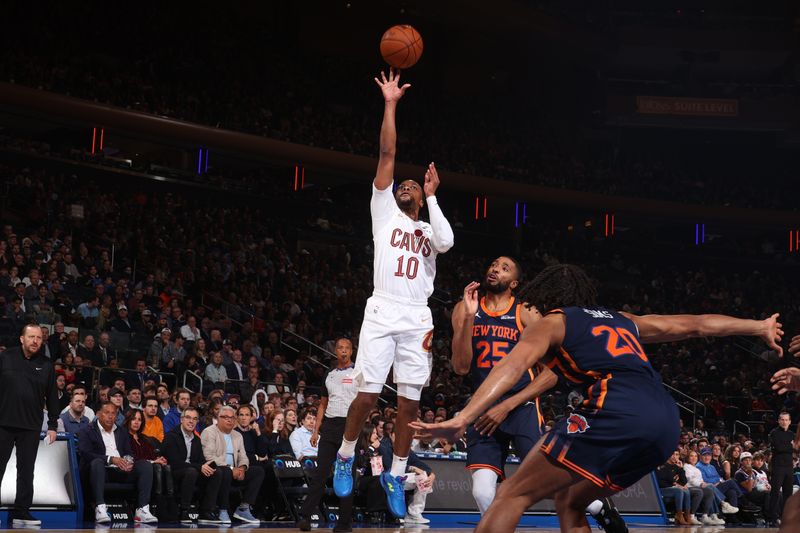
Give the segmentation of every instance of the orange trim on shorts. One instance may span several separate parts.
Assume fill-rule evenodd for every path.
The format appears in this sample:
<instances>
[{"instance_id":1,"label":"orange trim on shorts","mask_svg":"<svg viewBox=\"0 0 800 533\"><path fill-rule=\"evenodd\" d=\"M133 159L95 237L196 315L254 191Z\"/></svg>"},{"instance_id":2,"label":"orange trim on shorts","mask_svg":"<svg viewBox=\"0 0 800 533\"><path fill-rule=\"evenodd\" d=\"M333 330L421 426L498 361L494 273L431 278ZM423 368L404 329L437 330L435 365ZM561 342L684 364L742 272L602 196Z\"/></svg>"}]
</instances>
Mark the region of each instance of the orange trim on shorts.
<instances>
[{"instance_id":1,"label":"orange trim on shorts","mask_svg":"<svg viewBox=\"0 0 800 533\"><path fill-rule=\"evenodd\" d=\"M497 474L500 478L504 480L505 476L503 471L492 465L482 464L472 464L467 466L466 465L466 469L472 470L487 469L491 470Z\"/></svg>"},{"instance_id":2,"label":"orange trim on shorts","mask_svg":"<svg viewBox=\"0 0 800 533\"><path fill-rule=\"evenodd\" d=\"M596 404L597 409L602 409L607 393L608 389L608 381L613 377L610 372L604 379L600 381L601 391L598 397Z\"/></svg>"},{"instance_id":3,"label":"orange trim on shorts","mask_svg":"<svg viewBox=\"0 0 800 533\"><path fill-rule=\"evenodd\" d=\"M605 481L606 485L611 489L619 492L620 491L625 490L624 488L620 486L613 483L608 475L607 474Z\"/></svg>"},{"instance_id":4,"label":"orange trim on shorts","mask_svg":"<svg viewBox=\"0 0 800 533\"><path fill-rule=\"evenodd\" d=\"M545 453L549 455L557 440L558 440L556 436L553 436L552 440L545 446L545 445L540 446L540 449Z\"/></svg>"},{"instance_id":5,"label":"orange trim on shorts","mask_svg":"<svg viewBox=\"0 0 800 533\"><path fill-rule=\"evenodd\" d=\"M498 317L503 315L507 313L513 307L516 300L512 295L508 307L501 311L497 312L493 312L488 310L485 306L485 296L481 297L480 304L481 307L486 314L491 317Z\"/></svg>"},{"instance_id":6,"label":"orange trim on shorts","mask_svg":"<svg viewBox=\"0 0 800 533\"><path fill-rule=\"evenodd\" d=\"M605 488L606 484L596 476L585 470L579 466L573 463L564 457L562 456L566 453L565 449L559 456L556 460L563 465L581 476L585 478L594 484L600 487Z\"/></svg>"}]
</instances>

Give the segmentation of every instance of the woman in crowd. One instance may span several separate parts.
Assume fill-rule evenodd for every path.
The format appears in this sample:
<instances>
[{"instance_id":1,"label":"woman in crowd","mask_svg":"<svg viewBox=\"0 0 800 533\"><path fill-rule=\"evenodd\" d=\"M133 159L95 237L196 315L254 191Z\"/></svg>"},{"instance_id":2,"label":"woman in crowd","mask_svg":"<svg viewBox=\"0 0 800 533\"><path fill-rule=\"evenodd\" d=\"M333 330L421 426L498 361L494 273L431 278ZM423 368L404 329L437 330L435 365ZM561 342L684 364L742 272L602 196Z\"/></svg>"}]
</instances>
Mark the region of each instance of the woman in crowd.
<instances>
[{"instance_id":1,"label":"woman in crowd","mask_svg":"<svg viewBox=\"0 0 800 533\"><path fill-rule=\"evenodd\" d=\"M298 425L298 421L297 414L296 410L289 408L284 411L284 415L285 423L288 433L290 434L296 429Z\"/></svg>"},{"instance_id":2,"label":"woman in crowd","mask_svg":"<svg viewBox=\"0 0 800 533\"><path fill-rule=\"evenodd\" d=\"M277 455L289 455L294 456L292 447L289 438L290 433L285 423L285 417L283 412L274 410L268 412L262 432L267 436L269 456L274 457Z\"/></svg>"},{"instance_id":3,"label":"woman in crowd","mask_svg":"<svg viewBox=\"0 0 800 533\"><path fill-rule=\"evenodd\" d=\"M699 460L698 451L692 450L688 452L688 461L682 465L685 473L688 487L701 489L703 494L699 506L693 508L701 513L701 521L703 525L724 525L725 521L717 515L720 513L719 503L724 499L724 495L718 495L714 487L704 482L700 471L696 466Z\"/></svg>"},{"instance_id":4,"label":"woman in crowd","mask_svg":"<svg viewBox=\"0 0 800 533\"><path fill-rule=\"evenodd\" d=\"M739 469L739 459L742 449L739 444L731 444L725 449L724 458L722 463L723 471L723 479L727 480L732 478L733 474ZM713 457L713 450L712 452L712 459Z\"/></svg>"},{"instance_id":5,"label":"woman in crowd","mask_svg":"<svg viewBox=\"0 0 800 533\"><path fill-rule=\"evenodd\" d=\"M123 427L128 431L134 460L147 460L155 464L163 465L167 464L166 459L158 454L158 449L159 443L150 437L143 435L144 423L144 417L143 412L139 409L131 408L124 417Z\"/></svg>"}]
</instances>

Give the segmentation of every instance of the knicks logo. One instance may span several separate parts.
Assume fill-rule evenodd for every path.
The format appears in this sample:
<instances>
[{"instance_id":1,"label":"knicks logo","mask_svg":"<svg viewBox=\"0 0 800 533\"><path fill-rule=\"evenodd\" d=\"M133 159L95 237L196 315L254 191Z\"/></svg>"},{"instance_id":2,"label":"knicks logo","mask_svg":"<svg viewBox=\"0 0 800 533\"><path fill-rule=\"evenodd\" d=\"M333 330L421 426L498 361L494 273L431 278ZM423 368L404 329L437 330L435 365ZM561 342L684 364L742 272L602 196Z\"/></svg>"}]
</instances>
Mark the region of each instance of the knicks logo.
<instances>
[{"instance_id":1,"label":"knicks logo","mask_svg":"<svg viewBox=\"0 0 800 533\"><path fill-rule=\"evenodd\" d=\"M569 417L567 421L568 425L567 429L569 434L580 433L584 433L590 426L585 418L581 415L576 414L572 413Z\"/></svg>"},{"instance_id":2,"label":"knicks logo","mask_svg":"<svg viewBox=\"0 0 800 533\"><path fill-rule=\"evenodd\" d=\"M435 330L430 330L425 336L423 339L422 343L422 347L424 351L429 352L432 350L432 339L434 331Z\"/></svg>"}]
</instances>

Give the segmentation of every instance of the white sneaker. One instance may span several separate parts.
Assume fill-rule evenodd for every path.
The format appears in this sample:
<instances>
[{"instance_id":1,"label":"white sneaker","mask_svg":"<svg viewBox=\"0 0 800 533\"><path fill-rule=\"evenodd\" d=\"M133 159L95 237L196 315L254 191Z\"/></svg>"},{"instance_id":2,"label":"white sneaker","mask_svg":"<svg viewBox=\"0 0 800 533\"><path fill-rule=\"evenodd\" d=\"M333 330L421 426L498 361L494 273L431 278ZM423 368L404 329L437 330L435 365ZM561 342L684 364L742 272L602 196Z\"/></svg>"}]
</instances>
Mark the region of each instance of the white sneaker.
<instances>
[{"instance_id":1,"label":"white sneaker","mask_svg":"<svg viewBox=\"0 0 800 533\"><path fill-rule=\"evenodd\" d=\"M134 521L140 523L158 523L158 518L150 513L149 505L136 509Z\"/></svg>"},{"instance_id":2,"label":"white sneaker","mask_svg":"<svg viewBox=\"0 0 800 533\"><path fill-rule=\"evenodd\" d=\"M695 514L689 513L689 519L692 525L702 525L703 523L699 520L697 518Z\"/></svg>"},{"instance_id":3,"label":"white sneaker","mask_svg":"<svg viewBox=\"0 0 800 533\"><path fill-rule=\"evenodd\" d=\"M724 500L721 504L721 509L723 514L734 514L738 513L739 509L738 507L735 507L725 501Z\"/></svg>"},{"instance_id":4,"label":"white sneaker","mask_svg":"<svg viewBox=\"0 0 800 533\"><path fill-rule=\"evenodd\" d=\"M726 524L725 520L721 518L715 513L711 515L711 517L716 523L716 525L726 525Z\"/></svg>"},{"instance_id":5,"label":"white sneaker","mask_svg":"<svg viewBox=\"0 0 800 533\"><path fill-rule=\"evenodd\" d=\"M430 523L430 520L425 518L421 515L406 514L404 518L404 524L426 524Z\"/></svg>"},{"instance_id":6,"label":"white sneaker","mask_svg":"<svg viewBox=\"0 0 800 533\"><path fill-rule=\"evenodd\" d=\"M105 504L100 504L96 506L95 515L95 523L106 523L111 522L111 518L108 512L107 505Z\"/></svg>"},{"instance_id":7,"label":"white sneaker","mask_svg":"<svg viewBox=\"0 0 800 533\"><path fill-rule=\"evenodd\" d=\"M715 520L712 517L707 514L703 514L702 516L701 514L701 519L702 525L717 525Z\"/></svg>"}]
</instances>

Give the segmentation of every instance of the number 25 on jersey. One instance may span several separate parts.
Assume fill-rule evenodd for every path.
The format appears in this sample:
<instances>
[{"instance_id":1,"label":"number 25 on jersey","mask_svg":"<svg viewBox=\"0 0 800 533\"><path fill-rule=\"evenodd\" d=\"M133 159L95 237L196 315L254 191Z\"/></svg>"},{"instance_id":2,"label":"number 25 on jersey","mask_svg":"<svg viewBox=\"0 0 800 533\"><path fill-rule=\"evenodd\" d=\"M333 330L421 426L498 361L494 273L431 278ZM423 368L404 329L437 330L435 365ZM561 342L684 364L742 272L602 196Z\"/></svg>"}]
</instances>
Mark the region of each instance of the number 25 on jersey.
<instances>
[{"instance_id":1,"label":"number 25 on jersey","mask_svg":"<svg viewBox=\"0 0 800 533\"><path fill-rule=\"evenodd\" d=\"M500 341L489 342L487 341L480 341L475 345L479 352L476 364L478 368L492 368L497 363L501 361L508 353L509 343Z\"/></svg>"}]
</instances>

